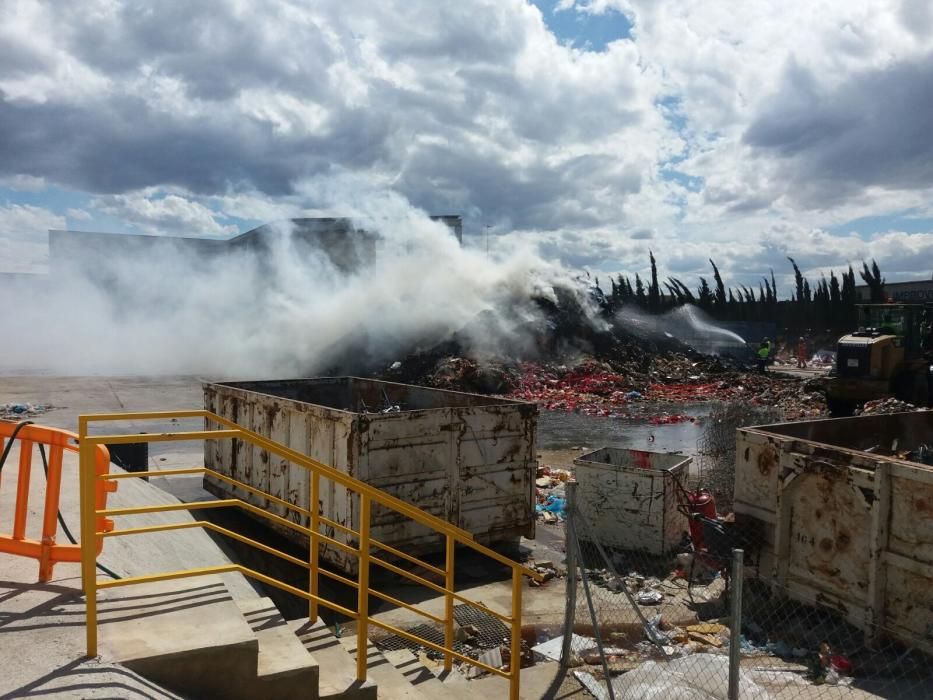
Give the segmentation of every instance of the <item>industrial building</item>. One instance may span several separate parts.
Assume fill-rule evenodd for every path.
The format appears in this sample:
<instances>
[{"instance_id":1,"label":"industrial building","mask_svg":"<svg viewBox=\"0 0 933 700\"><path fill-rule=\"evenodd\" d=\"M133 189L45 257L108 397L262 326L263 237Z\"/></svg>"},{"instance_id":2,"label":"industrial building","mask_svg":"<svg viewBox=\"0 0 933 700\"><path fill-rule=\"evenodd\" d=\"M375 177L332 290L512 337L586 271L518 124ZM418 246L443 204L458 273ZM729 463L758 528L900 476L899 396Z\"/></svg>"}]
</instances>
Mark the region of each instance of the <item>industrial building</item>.
<instances>
[{"instance_id":1,"label":"industrial building","mask_svg":"<svg viewBox=\"0 0 933 700\"><path fill-rule=\"evenodd\" d=\"M230 252L267 250L277 237L289 235L298 254L325 254L340 270L352 269L364 260L375 239L372 234L357 227L347 218L298 218L285 221L262 225L230 238L217 238L186 236L169 236L87 232L68 230L49 230L49 269L52 274L63 272L89 254L106 259L128 256L149 256L181 251L197 255L216 255ZM455 215L431 216L431 219L447 225L462 244L462 217Z\"/></svg>"},{"instance_id":2,"label":"industrial building","mask_svg":"<svg viewBox=\"0 0 933 700\"><path fill-rule=\"evenodd\" d=\"M884 290L885 296L893 301L903 303L918 303L933 302L933 279L891 283L884 283ZM868 285L862 285L855 288L859 302L866 303L871 302L871 294Z\"/></svg>"}]
</instances>

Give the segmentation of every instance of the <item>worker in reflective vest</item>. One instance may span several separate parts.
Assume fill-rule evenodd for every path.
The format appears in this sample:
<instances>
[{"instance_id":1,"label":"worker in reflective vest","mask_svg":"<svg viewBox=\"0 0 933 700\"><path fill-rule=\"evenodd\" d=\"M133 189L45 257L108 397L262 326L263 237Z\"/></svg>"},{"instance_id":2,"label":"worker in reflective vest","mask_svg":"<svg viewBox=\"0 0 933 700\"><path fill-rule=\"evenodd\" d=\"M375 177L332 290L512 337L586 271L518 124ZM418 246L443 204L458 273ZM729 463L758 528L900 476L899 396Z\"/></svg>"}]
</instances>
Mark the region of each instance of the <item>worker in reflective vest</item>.
<instances>
[{"instance_id":1,"label":"worker in reflective vest","mask_svg":"<svg viewBox=\"0 0 933 700\"><path fill-rule=\"evenodd\" d=\"M766 337L760 343L757 353L757 367L760 372L764 372L767 364L770 358L771 350L771 341Z\"/></svg>"}]
</instances>

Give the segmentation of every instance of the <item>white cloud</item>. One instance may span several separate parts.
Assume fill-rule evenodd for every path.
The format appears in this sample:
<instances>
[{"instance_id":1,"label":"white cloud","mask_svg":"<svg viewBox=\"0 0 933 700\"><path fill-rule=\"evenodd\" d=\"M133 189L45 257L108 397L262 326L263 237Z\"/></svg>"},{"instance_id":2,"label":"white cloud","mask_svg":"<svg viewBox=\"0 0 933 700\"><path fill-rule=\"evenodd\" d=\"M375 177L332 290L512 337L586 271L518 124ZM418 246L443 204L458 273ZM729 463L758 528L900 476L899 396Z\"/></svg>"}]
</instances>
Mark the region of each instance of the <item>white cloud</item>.
<instances>
[{"instance_id":1,"label":"white cloud","mask_svg":"<svg viewBox=\"0 0 933 700\"><path fill-rule=\"evenodd\" d=\"M783 255L775 241L794 242L801 264L822 265L827 253L842 263L853 249L908 269L923 263L898 258L898 250L926 251L924 233L902 240L883 230L867 243L820 233L849 219L927 207L933 192L933 143L925 121L933 106L933 12L924 0L743 0L561 0L556 10L597 16L620 11L633 23L632 38L593 52L564 45L547 28L545 16L524 0L329 2L222 0L212 3L93 0L73 5L36 0L0 4L0 181L11 187L52 185L94 194L93 210L146 232L223 235L235 229L225 216L270 221L323 207L301 183L348 173L369 185L391 187L428 212L464 212L474 230L485 224L540 241L551 256L608 269L643 264L649 242L677 274L702 269L711 254L739 272ZM689 177L689 188L669 174Z\"/></svg>"},{"instance_id":2,"label":"white cloud","mask_svg":"<svg viewBox=\"0 0 933 700\"><path fill-rule=\"evenodd\" d=\"M0 186L4 186L19 192L38 192L46 189L47 185L45 178L22 174L15 174L0 178Z\"/></svg>"},{"instance_id":3,"label":"white cloud","mask_svg":"<svg viewBox=\"0 0 933 700\"><path fill-rule=\"evenodd\" d=\"M236 225L219 223L216 213L201 203L177 194L163 194L151 191L144 191L126 194L110 195L94 199L90 204L93 209L103 214L120 219L148 234L175 234L193 236L223 236L237 233Z\"/></svg>"},{"instance_id":4,"label":"white cloud","mask_svg":"<svg viewBox=\"0 0 933 700\"><path fill-rule=\"evenodd\" d=\"M85 210L72 208L66 211L66 218L81 221L88 221L93 218L91 214Z\"/></svg>"}]
</instances>

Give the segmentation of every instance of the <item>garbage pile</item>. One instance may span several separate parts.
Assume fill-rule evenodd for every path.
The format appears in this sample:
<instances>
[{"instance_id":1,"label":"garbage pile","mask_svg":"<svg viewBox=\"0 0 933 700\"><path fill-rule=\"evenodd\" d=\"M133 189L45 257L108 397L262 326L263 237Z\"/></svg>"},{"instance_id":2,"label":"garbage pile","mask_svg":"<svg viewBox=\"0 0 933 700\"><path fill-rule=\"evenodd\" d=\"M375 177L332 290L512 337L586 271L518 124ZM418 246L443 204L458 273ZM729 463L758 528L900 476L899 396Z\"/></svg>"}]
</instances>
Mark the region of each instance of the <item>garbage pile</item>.
<instances>
[{"instance_id":1,"label":"garbage pile","mask_svg":"<svg viewBox=\"0 0 933 700\"><path fill-rule=\"evenodd\" d=\"M529 564L535 571L543 576L543 581L540 582L531 578L528 579L529 587L536 588L541 586L551 580L564 577L566 574L566 568L561 566L556 565L552 560L536 560Z\"/></svg>"},{"instance_id":2,"label":"garbage pile","mask_svg":"<svg viewBox=\"0 0 933 700\"><path fill-rule=\"evenodd\" d=\"M565 483L572 478L571 473L567 470L554 468L547 465L538 466L536 478L536 513L539 520L547 524L553 524L564 521L566 514Z\"/></svg>"},{"instance_id":3,"label":"garbage pile","mask_svg":"<svg viewBox=\"0 0 933 700\"><path fill-rule=\"evenodd\" d=\"M795 646L783 640L773 641L769 640L762 643L757 643L743 634L741 638L741 653L743 657L761 657L765 656L781 660L784 664L779 668L786 673L797 673L799 677L820 685L850 685L853 679L854 665L849 657L837 651L826 641L821 642L814 648L807 644ZM748 627L754 630L758 626L749 622Z\"/></svg>"},{"instance_id":4,"label":"garbage pile","mask_svg":"<svg viewBox=\"0 0 933 700\"><path fill-rule=\"evenodd\" d=\"M618 417L640 416L640 410L634 407L641 402L683 404L713 401L745 401L753 404L779 407L787 418L824 415L826 411L825 399L820 392L808 391L801 380L764 374L747 373L721 364L714 357L704 361L674 355L652 358L648 372L632 366L621 368L589 359L573 366L532 363L522 363L519 381L508 397L537 403L544 410L571 411L593 416ZM695 420L687 415L676 413L649 417L648 421L660 425Z\"/></svg>"},{"instance_id":5,"label":"garbage pile","mask_svg":"<svg viewBox=\"0 0 933 700\"><path fill-rule=\"evenodd\" d=\"M639 410L630 411L638 402L685 403L740 400L780 407L788 419L826 414L825 401L820 393L809 390L801 378L751 372L742 362L729 358L701 354L669 335L639 336L619 319L594 317L594 310L569 290L555 290L557 299L534 299L539 311L532 321L512 320L518 325L503 337L501 320L478 318L476 322L434 344L416 347L380 367L353 368L342 373L356 374L364 372L386 380L459 391L499 395L538 403L543 409L609 417L642 416ZM486 338L497 351L480 355L476 351L476 337Z\"/></svg>"},{"instance_id":6,"label":"garbage pile","mask_svg":"<svg viewBox=\"0 0 933 700\"><path fill-rule=\"evenodd\" d=\"M588 576L596 587L601 587L613 593L620 593L625 588L639 605L650 606L660 605L664 599L661 579L653 576L645 576L633 571L626 576L618 577L604 569L589 571Z\"/></svg>"},{"instance_id":7,"label":"garbage pile","mask_svg":"<svg viewBox=\"0 0 933 700\"><path fill-rule=\"evenodd\" d=\"M862 409L854 411L856 415L881 415L926 410L909 403L893 398L886 398L866 402Z\"/></svg>"},{"instance_id":8,"label":"garbage pile","mask_svg":"<svg viewBox=\"0 0 933 700\"><path fill-rule=\"evenodd\" d=\"M7 420L22 420L45 413L53 408L51 405L35 403L7 403L0 405L0 419Z\"/></svg>"}]
</instances>

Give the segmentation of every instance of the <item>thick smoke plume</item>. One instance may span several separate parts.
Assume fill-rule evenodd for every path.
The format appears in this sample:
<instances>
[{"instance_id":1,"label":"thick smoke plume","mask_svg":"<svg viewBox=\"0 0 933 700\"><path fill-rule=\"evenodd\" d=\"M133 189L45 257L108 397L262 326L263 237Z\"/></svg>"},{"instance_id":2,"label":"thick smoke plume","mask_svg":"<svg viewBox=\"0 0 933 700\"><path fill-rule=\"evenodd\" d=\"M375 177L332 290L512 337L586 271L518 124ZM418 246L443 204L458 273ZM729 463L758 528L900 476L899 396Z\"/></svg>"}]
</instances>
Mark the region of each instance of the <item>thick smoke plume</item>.
<instances>
[{"instance_id":1,"label":"thick smoke plume","mask_svg":"<svg viewBox=\"0 0 933 700\"><path fill-rule=\"evenodd\" d=\"M301 376L378 361L390 362L420 342L432 343L482 317L481 332L466 335L473 352L496 352L503 342L515 347L514 329L535 319L536 308L531 299L552 296L554 285L579 289L568 273L527 248L514 248L492 259L479 251L462 248L449 230L392 193L368 193L348 197L344 191L328 208L371 235L353 238L362 262L348 269L323 252L312 254L298 249L287 225L275 227L264 250L228 252L210 256L193 255L188 248L166 244L157 255L83 256L63 270L55 270L45 283L31 283L27 289L6 289L2 323L6 340L0 363L5 369L72 374L196 374L223 377L270 377Z\"/></svg>"}]
</instances>

